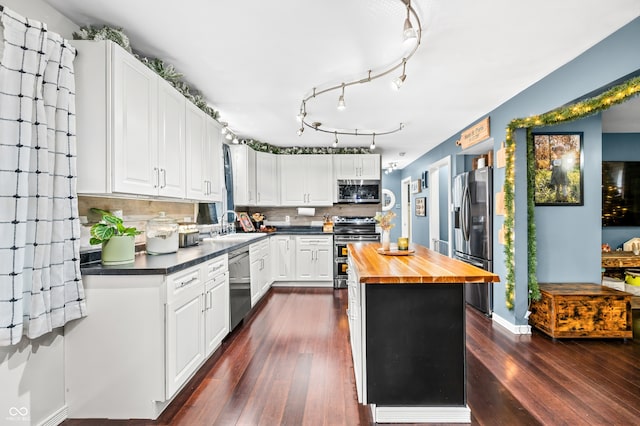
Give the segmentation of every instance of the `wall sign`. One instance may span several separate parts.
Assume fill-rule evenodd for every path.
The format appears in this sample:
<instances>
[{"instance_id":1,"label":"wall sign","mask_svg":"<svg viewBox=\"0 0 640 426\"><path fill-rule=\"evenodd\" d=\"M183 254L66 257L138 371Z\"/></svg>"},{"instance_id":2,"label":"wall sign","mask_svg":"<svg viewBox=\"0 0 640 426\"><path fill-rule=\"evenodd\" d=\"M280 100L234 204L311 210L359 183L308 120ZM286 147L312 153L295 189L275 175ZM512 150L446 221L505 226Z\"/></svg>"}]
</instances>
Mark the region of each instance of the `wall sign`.
<instances>
[{"instance_id":1,"label":"wall sign","mask_svg":"<svg viewBox=\"0 0 640 426\"><path fill-rule=\"evenodd\" d=\"M462 149L466 149L472 146L477 143L484 141L490 137L490 119L487 115L487 117L474 125L463 131L460 138L456 143L458 145L462 147Z\"/></svg>"}]
</instances>

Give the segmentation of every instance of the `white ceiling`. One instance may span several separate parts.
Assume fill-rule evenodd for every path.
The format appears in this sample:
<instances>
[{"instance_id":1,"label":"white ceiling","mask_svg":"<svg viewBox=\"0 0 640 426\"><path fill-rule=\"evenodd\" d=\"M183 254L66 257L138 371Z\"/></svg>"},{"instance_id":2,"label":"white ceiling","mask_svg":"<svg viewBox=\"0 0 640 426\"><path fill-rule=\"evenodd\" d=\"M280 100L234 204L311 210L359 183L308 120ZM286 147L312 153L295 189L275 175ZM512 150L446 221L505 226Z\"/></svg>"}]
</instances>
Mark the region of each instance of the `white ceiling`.
<instances>
[{"instance_id":1,"label":"white ceiling","mask_svg":"<svg viewBox=\"0 0 640 426\"><path fill-rule=\"evenodd\" d=\"M147 56L162 58L184 74L184 79L199 90L240 138L250 138L281 146L330 146L334 136L308 129L299 137L295 134L299 126L296 120L302 98L310 94L313 88L365 77L368 69L379 70L401 59L407 53L401 35L406 10L402 0L281 0L273 2L261 0L228 1L184 0L178 2L163 0L44 0L79 25L106 24L124 29L134 49ZM345 93L347 110L336 111L338 93L334 92L317 98L307 105L308 118L336 128L389 129L403 122L406 126L400 133L375 138L384 163L398 161L401 168L640 15L640 0L539 0L526 2L509 0L413 0L412 4L421 18L423 29L422 44L407 65L407 80L397 93L389 88L389 82L399 71L371 83L349 87ZM342 136L339 146L369 146L370 138Z\"/></svg>"}]
</instances>

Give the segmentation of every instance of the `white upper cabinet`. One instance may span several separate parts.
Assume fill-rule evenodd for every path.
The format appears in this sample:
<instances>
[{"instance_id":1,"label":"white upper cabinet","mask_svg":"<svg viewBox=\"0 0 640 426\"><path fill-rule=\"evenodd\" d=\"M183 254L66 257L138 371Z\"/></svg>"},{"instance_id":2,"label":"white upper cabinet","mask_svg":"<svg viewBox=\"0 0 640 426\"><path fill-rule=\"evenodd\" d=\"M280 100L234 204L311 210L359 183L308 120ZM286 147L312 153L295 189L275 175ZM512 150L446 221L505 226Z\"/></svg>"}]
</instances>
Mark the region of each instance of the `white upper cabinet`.
<instances>
[{"instance_id":1,"label":"white upper cabinet","mask_svg":"<svg viewBox=\"0 0 640 426\"><path fill-rule=\"evenodd\" d=\"M232 155L233 186L234 196L234 204L241 206L256 206L256 152L245 145L229 145Z\"/></svg>"},{"instance_id":2,"label":"white upper cabinet","mask_svg":"<svg viewBox=\"0 0 640 426\"><path fill-rule=\"evenodd\" d=\"M185 166L186 153L185 148L185 106L186 100L182 94L178 92L167 82L158 81L158 165L159 195L180 198L185 198L185 181L186 177Z\"/></svg>"},{"instance_id":3,"label":"white upper cabinet","mask_svg":"<svg viewBox=\"0 0 640 426\"><path fill-rule=\"evenodd\" d=\"M278 157L280 162L281 206L299 206L303 205L314 206L324 206L333 204L333 188L332 155L282 155Z\"/></svg>"},{"instance_id":4,"label":"white upper cabinet","mask_svg":"<svg viewBox=\"0 0 640 426\"><path fill-rule=\"evenodd\" d=\"M206 114L190 102L186 106L186 141L187 163L187 179L186 177L187 188L186 197L193 199L204 199L209 189L209 185L206 179L206 162L204 156L207 149L207 139Z\"/></svg>"},{"instance_id":5,"label":"white upper cabinet","mask_svg":"<svg viewBox=\"0 0 640 426\"><path fill-rule=\"evenodd\" d=\"M275 206L279 205L280 198L279 196L280 192L277 155L263 152L256 152L256 170L255 174L256 180L256 205L261 206Z\"/></svg>"},{"instance_id":6,"label":"white upper cabinet","mask_svg":"<svg viewBox=\"0 0 640 426\"><path fill-rule=\"evenodd\" d=\"M381 163L379 154L338 154L333 155L335 179L380 179L381 175Z\"/></svg>"},{"instance_id":7,"label":"white upper cabinet","mask_svg":"<svg viewBox=\"0 0 640 426\"><path fill-rule=\"evenodd\" d=\"M221 185L222 159L219 135L212 139L206 128L217 125L214 120L185 99L183 95L129 53L111 41L93 41L75 40L74 44L78 51L75 67L76 89L76 117L78 148L78 178L77 191L81 194L125 194L182 198L206 201L222 199Z\"/></svg>"},{"instance_id":8,"label":"white upper cabinet","mask_svg":"<svg viewBox=\"0 0 640 426\"><path fill-rule=\"evenodd\" d=\"M206 140L203 157L204 163L204 176L207 183L207 192L205 193L204 200L211 201L222 201L224 192L224 179L223 175L224 165L222 145L221 125L214 120L207 116L206 123Z\"/></svg>"}]
</instances>

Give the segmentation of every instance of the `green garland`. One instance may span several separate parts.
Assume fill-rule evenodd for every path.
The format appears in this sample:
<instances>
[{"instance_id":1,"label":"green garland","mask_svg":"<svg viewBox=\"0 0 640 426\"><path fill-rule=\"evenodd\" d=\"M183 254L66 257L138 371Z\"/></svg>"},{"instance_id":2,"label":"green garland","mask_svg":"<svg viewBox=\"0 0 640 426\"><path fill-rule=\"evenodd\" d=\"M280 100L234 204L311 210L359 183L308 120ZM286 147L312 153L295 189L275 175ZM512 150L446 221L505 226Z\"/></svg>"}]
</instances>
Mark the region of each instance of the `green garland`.
<instances>
[{"instance_id":1,"label":"green garland","mask_svg":"<svg viewBox=\"0 0 640 426\"><path fill-rule=\"evenodd\" d=\"M513 310L515 303L514 221L515 208L514 203L514 193L515 171L514 163L515 143L513 133L516 129L527 128L527 216L528 224L527 228L528 268L528 286L529 300L540 300L540 292L536 275L536 238L534 202L534 161L532 127L551 126L578 120L601 112L613 106L624 102L640 93L640 77L635 77L596 96L574 104L563 106L540 115L536 115L524 118L513 119L507 126L505 142L506 150L506 163L504 188L505 194L505 245L504 249L506 270L505 304L509 310Z\"/></svg>"},{"instance_id":2,"label":"green garland","mask_svg":"<svg viewBox=\"0 0 640 426\"><path fill-rule=\"evenodd\" d=\"M256 151L278 154L288 155L311 154L367 154L371 153L370 148L358 147L345 147L341 148L323 147L281 147L254 140L243 140L242 142Z\"/></svg>"}]
</instances>

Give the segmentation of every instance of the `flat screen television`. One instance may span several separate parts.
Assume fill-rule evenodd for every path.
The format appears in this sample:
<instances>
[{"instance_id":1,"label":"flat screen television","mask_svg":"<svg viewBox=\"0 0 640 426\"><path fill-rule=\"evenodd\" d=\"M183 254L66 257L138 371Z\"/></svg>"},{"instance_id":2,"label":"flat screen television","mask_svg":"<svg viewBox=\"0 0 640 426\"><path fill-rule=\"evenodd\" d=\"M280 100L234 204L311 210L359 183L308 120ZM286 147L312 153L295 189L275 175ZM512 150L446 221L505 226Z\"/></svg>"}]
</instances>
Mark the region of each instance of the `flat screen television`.
<instances>
[{"instance_id":1,"label":"flat screen television","mask_svg":"<svg viewBox=\"0 0 640 426\"><path fill-rule=\"evenodd\" d=\"M640 161L602 161L602 227L621 226L640 226Z\"/></svg>"}]
</instances>

